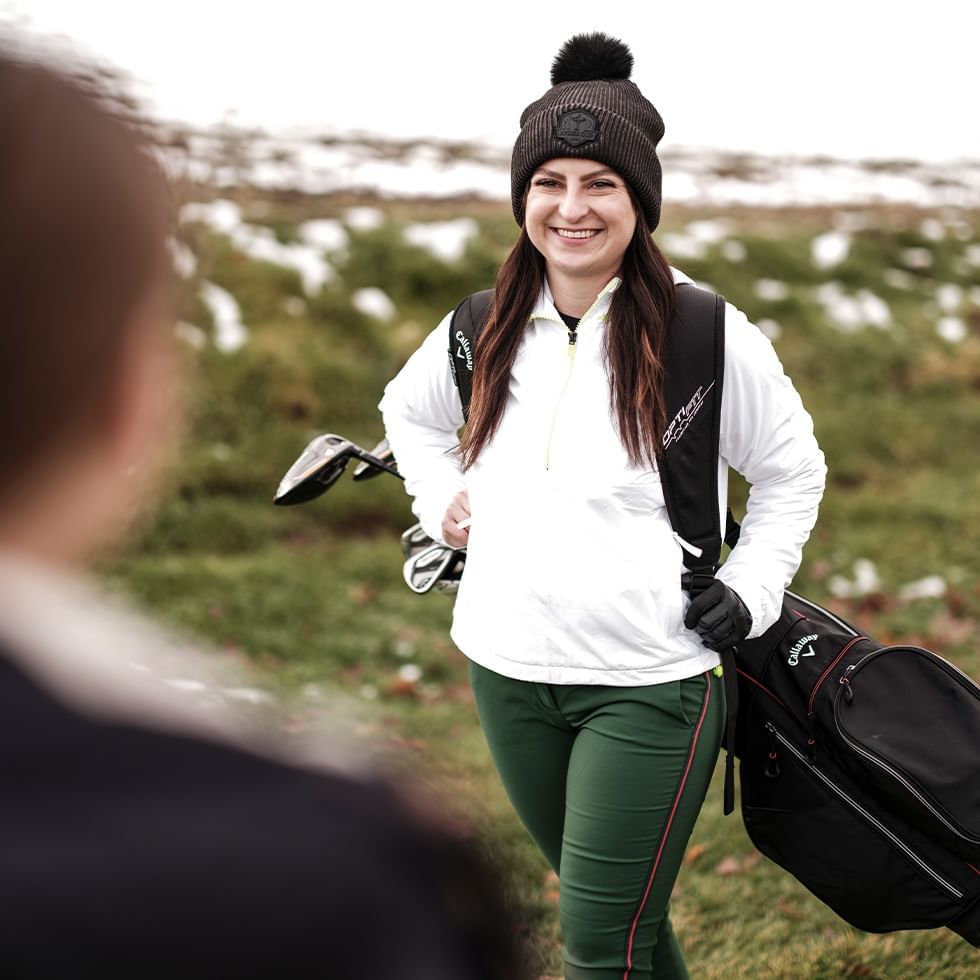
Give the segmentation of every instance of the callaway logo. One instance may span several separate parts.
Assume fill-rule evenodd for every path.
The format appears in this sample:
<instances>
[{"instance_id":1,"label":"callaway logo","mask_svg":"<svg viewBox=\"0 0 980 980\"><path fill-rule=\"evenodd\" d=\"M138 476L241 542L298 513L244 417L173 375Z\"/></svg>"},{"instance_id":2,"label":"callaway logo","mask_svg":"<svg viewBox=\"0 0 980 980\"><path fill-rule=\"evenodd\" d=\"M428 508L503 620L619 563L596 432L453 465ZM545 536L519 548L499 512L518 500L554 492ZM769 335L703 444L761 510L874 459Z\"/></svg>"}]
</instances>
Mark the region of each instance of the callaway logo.
<instances>
[{"instance_id":1,"label":"callaway logo","mask_svg":"<svg viewBox=\"0 0 980 980\"><path fill-rule=\"evenodd\" d=\"M689 401L677 414L667 427L662 439L664 450L682 438L687 429L702 407L708 395L714 387L714 381L705 389L700 385Z\"/></svg>"},{"instance_id":2,"label":"callaway logo","mask_svg":"<svg viewBox=\"0 0 980 980\"><path fill-rule=\"evenodd\" d=\"M461 330L456 332L455 336L459 344L456 355L461 361L465 359L467 370L472 372L473 366L471 347L470 342Z\"/></svg>"},{"instance_id":3,"label":"callaway logo","mask_svg":"<svg viewBox=\"0 0 980 980\"><path fill-rule=\"evenodd\" d=\"M805 636L796 642L790 650L787 662L789 666L797 666L801 657L814 657L816 654L811 644L818 639L818 634ZM808 652L802 652L805 646Z\"/></svg>"}]
</instances>

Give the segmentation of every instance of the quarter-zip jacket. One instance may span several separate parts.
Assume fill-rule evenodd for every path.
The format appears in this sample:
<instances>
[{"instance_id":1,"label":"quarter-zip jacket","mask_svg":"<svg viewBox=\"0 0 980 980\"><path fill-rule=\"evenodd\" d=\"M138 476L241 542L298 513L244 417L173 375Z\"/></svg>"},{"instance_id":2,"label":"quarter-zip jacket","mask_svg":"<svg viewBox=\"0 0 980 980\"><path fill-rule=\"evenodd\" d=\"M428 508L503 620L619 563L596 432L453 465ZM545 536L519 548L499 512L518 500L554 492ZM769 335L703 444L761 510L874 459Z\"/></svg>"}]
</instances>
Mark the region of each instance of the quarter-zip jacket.
<instances>
[{"instance_id":1,"label":"quarter-zip jacket","mask_svg":"<svg viewBox=\"0 0 980 980\"><path fill-rule=\"evenodd\" d=\"M508 401L498 432L464 477L455 454L463 416L447 358L448 315L388 385L380 405L387 434L424 530L441 540L441 520L454 493L467 488L472 515L466 567L456 601L451 638L468 658L505 676L542 683L641 685L685 678L716 666L719 658L682 624L687 600L680 587L683 542L672 532L656 468L630 463L612 414L603 340L611 296L621 281L613 278L580 321L574 337L564 324L546 286L532 314L511 374ZM752 637L773 625L815 519L827 472L809 417L767 338L730 304L726 308L726 348L718 480L721 500L726 500L728 467L739 471L752 485L741 540L717 575L740 595L753 617ZM675 283L692 281L675 269Z\"/></svg>"}]
</instances>

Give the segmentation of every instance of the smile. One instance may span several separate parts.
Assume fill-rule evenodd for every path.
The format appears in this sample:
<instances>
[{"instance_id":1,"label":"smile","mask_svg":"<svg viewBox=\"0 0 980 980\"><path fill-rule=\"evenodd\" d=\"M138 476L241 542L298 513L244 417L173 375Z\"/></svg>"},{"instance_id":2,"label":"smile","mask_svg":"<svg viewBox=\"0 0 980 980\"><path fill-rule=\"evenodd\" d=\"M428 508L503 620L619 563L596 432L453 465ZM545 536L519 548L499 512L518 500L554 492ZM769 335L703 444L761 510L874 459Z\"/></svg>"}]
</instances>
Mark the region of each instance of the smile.
<instances>
[{"instance_id":1,"label":"smile","mask_svg":"<svg viewBox=\"0 0 980 980\"><path fill-rule=\"evenodd\" d=\"M601 233L601 229L591 229L575 230L560 228L551 229L560 237L570 239L586 239L594 237Z\"/></svg>"}]
</instances>

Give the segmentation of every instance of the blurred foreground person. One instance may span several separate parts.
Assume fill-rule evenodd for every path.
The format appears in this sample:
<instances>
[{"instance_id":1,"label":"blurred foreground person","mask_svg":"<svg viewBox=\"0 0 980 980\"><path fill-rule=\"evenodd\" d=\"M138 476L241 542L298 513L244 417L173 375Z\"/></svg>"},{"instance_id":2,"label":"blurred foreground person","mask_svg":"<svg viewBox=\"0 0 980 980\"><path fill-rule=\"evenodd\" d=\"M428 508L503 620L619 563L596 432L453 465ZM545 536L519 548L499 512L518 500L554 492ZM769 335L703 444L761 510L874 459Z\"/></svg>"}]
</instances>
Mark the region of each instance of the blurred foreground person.
<instances>
[{"instance_id":1,"label":"blurred foreground person","mask_svg":"<svg viewBox=\"0 0 980 980\"><path fill-rule=\"evenodd\" d=\"M0 49L0 780L0 975L7 977L137 978L330 977L340 980L464 980L518 975L494 879L466 842L421 818L393 787L381 782L274 759L193 709L151 673L132 670L166 652L167 643L147 624L113 610L70 569L121 529L148 485L173 414L174 364L168 353L169 199L146 137L100 86Z\"/></svg>"}]
</instances>

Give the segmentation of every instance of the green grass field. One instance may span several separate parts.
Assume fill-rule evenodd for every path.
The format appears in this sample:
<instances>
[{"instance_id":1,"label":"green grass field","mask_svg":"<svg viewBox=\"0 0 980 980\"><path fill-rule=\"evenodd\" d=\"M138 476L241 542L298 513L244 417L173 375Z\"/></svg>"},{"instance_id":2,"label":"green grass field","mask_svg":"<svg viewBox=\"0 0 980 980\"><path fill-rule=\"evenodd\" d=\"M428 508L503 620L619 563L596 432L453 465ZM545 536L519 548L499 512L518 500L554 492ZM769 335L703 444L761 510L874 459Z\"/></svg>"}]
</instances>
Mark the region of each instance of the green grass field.
<instances>
[{"instance_id":1,"label":"green grass field","mask_svg":"<svg viewBox=\"0 0 980 980\"><path fill-rule=\"evenodd\" d=\"M431 206L391 205L371 229L352 227L336 202L237 193L244 218L288 245L309 218L336 219L346 229L347 243L327 256L335 275L318 293L306 294L297 271L252 258L204 223L186 223L181 238L196 257L196 270L183 282L181 318L203 330L204 346L186 348L191 381L187 439L155 512L98 570L109 585L226 656L252 664L257 682L282 699L292 728L318 727L333 697L346 724L395 770L444 799L477 830L504 872L538 976L560 975L556 885L507 804L488 760L465 679L464 660L447 637L452 604L443 596L415 597L401 583L397 534L413 520L399 484L385 477L361 486L347 480L314 504L292 509L272 508L271 497L281 475L313 435L336 430L369 447L383 434L375 407L386 379L462 294L487 285L515 230L505 207L473 207L477 230L458 259L442 259L405 237L410 224L465 214ZM810 410L832 474L821 515L795 588L838 609L878 638L912 640L943 653L980 678L977 625L980 620L980 214L879 211L826 212L736 212L723 216L670 212L661 235L680 253L675 264L722 292L776 337L775 346ZM717 777L679 878L672 912L694 978L933 978L972 980L980 971L977 951L947 931L873 936L850 928L753 849L737 816L723 818ZM199 297L204 280L223 286L239 301L249 340L240 350L224 353L213 344L214 317ZM846 258L826 269L813 262L814 238L835 227L849 235ZM356 290L381 287L395 306L389 320L358 309ZM903 589L932 575L943 582L930 598L902 597Z\"/></svg>"}]
</instances>

